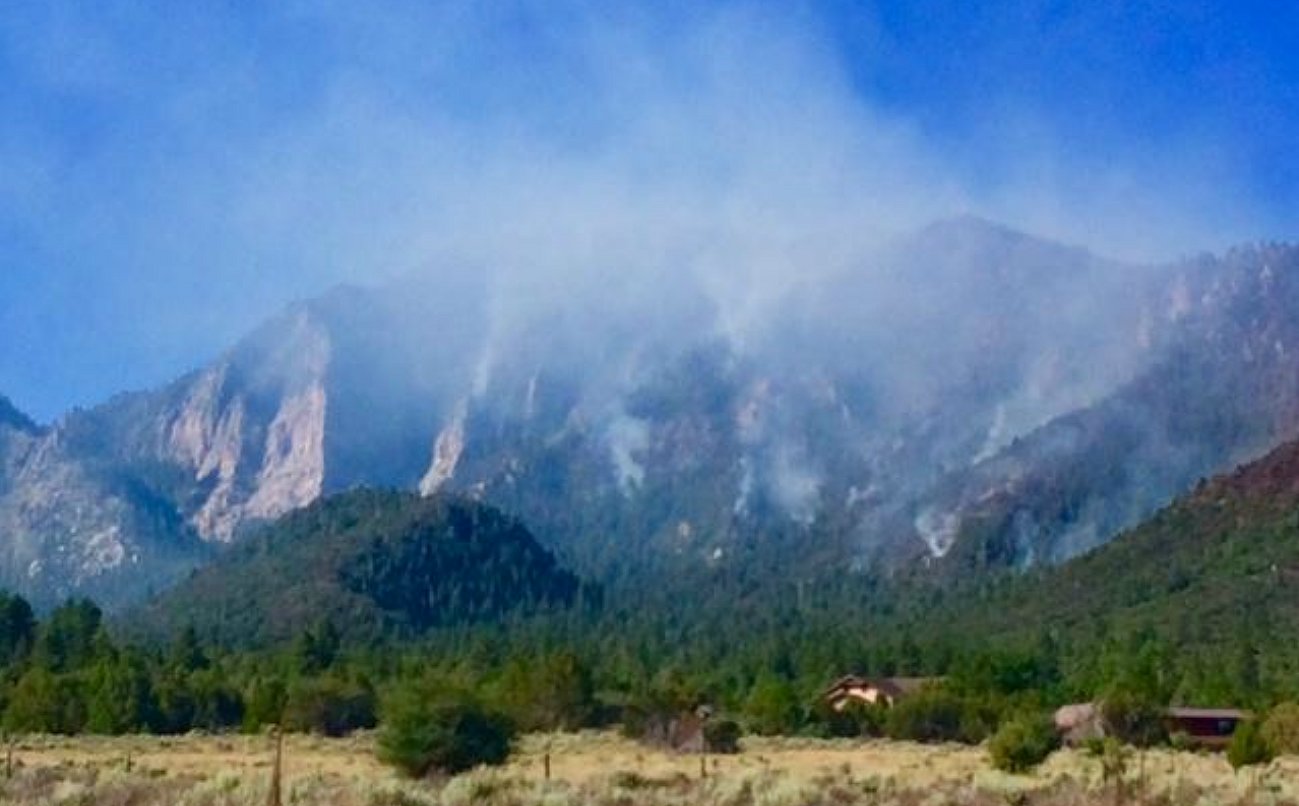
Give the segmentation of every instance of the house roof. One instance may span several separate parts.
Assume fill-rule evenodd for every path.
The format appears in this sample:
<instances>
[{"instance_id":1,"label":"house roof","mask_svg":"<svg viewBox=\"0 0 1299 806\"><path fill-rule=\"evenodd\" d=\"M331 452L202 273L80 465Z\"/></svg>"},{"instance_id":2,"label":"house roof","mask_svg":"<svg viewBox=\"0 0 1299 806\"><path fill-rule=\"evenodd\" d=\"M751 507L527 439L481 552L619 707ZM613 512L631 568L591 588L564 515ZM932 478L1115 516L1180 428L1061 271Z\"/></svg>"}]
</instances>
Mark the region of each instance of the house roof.
<instances>
[{"instance_id":1,"label":"house roof","mask_svg":"<svg viewBox=\"0 0 1299 806\"><path fill-rule=\"evenodd\" d=\"M940 677L890 677L892 678L884 678L903 693L911 693L930 684L936 684L944 679Z\"/></svg>"},{"instance_id":2,"label":"house roof","mask_svg":"<svg viewBox=\"0 0 1299 806\"><path fill-rule=\"evenodd\" d=\"M1248 718L1251 714L1243 709L1227 708L1169 707L1167 711L1168 717L1186 719L1228 719L1239 720Z\"/></svg>"},{"instance_id":3,"label":"house roof","mask_svg":"<svg viewBox=\"0 0 1299 806\"><path fill-rule=\"evenodd\" d=\"M944 678L938 677L866 677L854 675L848 675L838 679L822 693L825 698L845 689L872 687L891 697L895 697L912 693L927 685L939 682Z\"/></svg>"}]
</instances>

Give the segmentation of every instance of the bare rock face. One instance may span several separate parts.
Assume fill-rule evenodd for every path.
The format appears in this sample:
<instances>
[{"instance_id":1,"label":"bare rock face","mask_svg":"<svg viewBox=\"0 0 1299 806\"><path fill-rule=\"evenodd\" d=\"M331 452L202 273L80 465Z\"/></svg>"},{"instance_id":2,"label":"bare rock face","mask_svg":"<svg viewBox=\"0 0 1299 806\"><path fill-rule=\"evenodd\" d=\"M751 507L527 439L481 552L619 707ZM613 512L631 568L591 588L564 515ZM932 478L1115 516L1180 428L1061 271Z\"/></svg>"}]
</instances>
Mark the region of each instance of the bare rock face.
<instances>
[{"instance_id":1,"label":"bare rock face","mask_svg":"<svg viewBox=\"0 0 1299 806\"><path fill-rule=\"evenodd\" d=\"M438 492L453 479L465 446L465 421L468 402L463 400L457 407L449 423L438 433L434 446L432 463L420 483L419 490L422 495L429 496Z\"/></svg>"},{"instance_id":2,"label":"bare rock face","mask_svg":"<svg viewBox=\"0 0 1299 806\"><path fill-rule=\"evenodd\" d=\"M0 586L27 594L37 605L49 605L74 595L90 595L111 607L132 600L141 592L162 587L203 558L203 553L168 506L159 509L124 476L82 456L66 431L58 427L47 430L32 429L19 432L0 430L4 461L0 467L0 532L6 539L0 545ZM118 584L130 579L131 586Z\"/></svg>"},{"instance_id":3,"label":"bare rock face","mask_svg":"<svg viewBox=\"0 0 1299 806\"><path fill-rule=\"evenodd\" d=\"M260 470L245 509L245 516L258 519L274 518L314 501L322 492L325 467L323 444L325 425L326 394L322 383L317 382L302 391L285 399L269 427Z\"/></svg>"},{"instance_id":4,"label":"bare rock face","mask_svg":"<svg viewBox=\"0 0 1299 806\"><path fill-rule=\"evenodd\" d=\"M226 375L225 367L203 372L170 428L166 448L182 465L192 469L195 481L211 487L211 491L191 520L199 534L211 539L229 540L239 522L235 485L243 457L242 451L246 412L243 400L238 398L225 407L220 406L220 395Z\"/></svg>"},{"instance_id":5,"label":"bare rock face","mask_svg":"<svg viewBox=\"0 0 1299 806\"><path fill-rule=\"evenodd\" d=\"M314 501L322 493L325 471L324 441L328 395L325 386L331 348L327 331L304 311L292 316L284 336L289 341L276 356L292 354L294 362L269 379L270 390L243 388L240 381L249 375L240 365L240 356L232 355L195 377L167 425L162 457L189 470L199 488L208 490L197 509L187 519L203 539L228 542L245 521L272 519ZM269 390L273 406L269 421L255 421L256 397L266 397Z\"/></svg>"}]
</instances>

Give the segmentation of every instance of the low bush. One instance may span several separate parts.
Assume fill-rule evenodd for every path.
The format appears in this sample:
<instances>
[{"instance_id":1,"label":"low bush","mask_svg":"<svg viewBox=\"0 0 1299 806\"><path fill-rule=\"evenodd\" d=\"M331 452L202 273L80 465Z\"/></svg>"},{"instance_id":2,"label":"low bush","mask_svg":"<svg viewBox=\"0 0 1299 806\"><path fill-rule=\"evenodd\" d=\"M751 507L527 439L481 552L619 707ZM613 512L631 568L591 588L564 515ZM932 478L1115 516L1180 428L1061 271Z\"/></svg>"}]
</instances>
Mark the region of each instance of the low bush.
<instances>
[{"instance_id":1,"label":"low bush","mask_svg":"<svg viewBox=\"0 0 1299 806\"><path fill-rule=\"evenodd\" d=\"M922 691L902 699L888 711L884 726L885 735L894 739L924 742L961 741L968 742L979 742L985 735L978 735L976 720L971 720L971 709L965 700L952 693L940 688Z\"/></svg>"},{"instance_id":2,"label":"low bush","mask_svg":"<svg viewBox=\"0 0 1299 806\"><path fill-rule=\"evenodd\" d=\"M819 704L812 714L813 725L821 736L851 738L867 736L882 736L888 710L881 706L859 702L850 702L839 710L826 703Z\"/></svg>"},{"instance_id":3,"label":"low bush","mask_svg":"<svg viewBox=\"0 0 1299 806\"><path fill-rule=\"evenodd\" d=\"M422 777L433 771L454 774L481 765L501 764L508 758L515 735L514 728L506 718L485 708L466 694L434 682L400 684L385 698L381 712L382 717L378 741L379 759L412 777Z\"/></svg>"},{"instance_id":4,"label":"low bush","mask_svg":"<svg viewBox=\"0 0 1299 806\"><path fill-rule=\"evenodd\" d=\"M1165 743L1168 739L1164 718L1165 710L1163 705L1131 692L1123 690L1113 690L1102 700L1101 709L1107 733L1134 747L1149 747Z\"/></svg>"},{"instance_id":5,"label":"low bush","mask_svg":"<svg viewBox=\"0 0 1299 806\"><path fill-rule=\"evenodd\" d=\"M1287 702L1277 705L1269 714L1261 726L1263 737L1276 753L1286 755L1299 755L1299 703Z\"/></svg>"},{"instance_id":6,"label":"low bush","mask_svg":"<svg viewBox=\"0 0 1299 806\"><path fill-rule=\"evenodd\" d=\"M704 728L704 740L708 752L720 754L733 754L739 752L739 740L741 736L741 730L739 724L732 720L726 719L706 722Z\"/></svg>"},{"instance_id":7,"label":"low bush","mask_svg":"<svg viewBox=\"0 0 1299 806\"><path fill-rule=\"evenodd\" d=\"M376 720L374 692L367 686L354 682L326 677L301 681L289 691L284 711L284 726L292 731L309 732L335 737L346 735L355 730L375 727Z\"/></svg>"},{"instance_id":8,"label":"low bush","mask_svg":"<svg viewBox=\"0 0 1299 806\"><path fill-rule=\"evenodd\" d=\"M1272 760L1275 753L1265 738L1257 720L1249 719L1240 723L1233 734L1227 750L1227 758L1233 769L1238 770L1243 767L1266 764Z\"/></svg>"},{"instance_id":9,"label":"low bush","mask_svg":"<svg viewBox=\"0 0 1299 806\"><path fill-rule=\"evenodd\" d=\"M1030 715L1013 718L1003 723L992 737L988 746L992 763L996 768L1006 772L1021 773L1031 770L1047 759L1060 745L1060 739L1051 720L1043 715Z\"/></svg>"}]
</instances>

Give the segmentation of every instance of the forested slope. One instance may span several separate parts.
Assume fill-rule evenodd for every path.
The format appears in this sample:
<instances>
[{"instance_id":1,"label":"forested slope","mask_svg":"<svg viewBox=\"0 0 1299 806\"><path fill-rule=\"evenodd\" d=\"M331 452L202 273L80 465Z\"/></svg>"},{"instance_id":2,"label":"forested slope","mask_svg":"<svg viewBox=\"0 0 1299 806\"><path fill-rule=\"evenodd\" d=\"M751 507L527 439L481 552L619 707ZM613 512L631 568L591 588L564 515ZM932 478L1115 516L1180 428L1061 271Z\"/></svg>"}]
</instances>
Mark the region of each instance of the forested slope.
<instances>
[{"instance_id":1,"label":"forested slope","mask_svg":"<svg viewBox=\"0 0 1299 806\"><path fill-rule=\"evenodd\" d=\"M435 628L461 626L572 606L584 595L594 595L540 546L521 523L484 504L449 496L427 498L392 491L356 490L320 501L275 523L148 605L139 618L146 630L162 633L192 625L204 638L237 645L262 644L293 637L326 619L350 641L414 637Z\"/></svg>"}]
</instances>

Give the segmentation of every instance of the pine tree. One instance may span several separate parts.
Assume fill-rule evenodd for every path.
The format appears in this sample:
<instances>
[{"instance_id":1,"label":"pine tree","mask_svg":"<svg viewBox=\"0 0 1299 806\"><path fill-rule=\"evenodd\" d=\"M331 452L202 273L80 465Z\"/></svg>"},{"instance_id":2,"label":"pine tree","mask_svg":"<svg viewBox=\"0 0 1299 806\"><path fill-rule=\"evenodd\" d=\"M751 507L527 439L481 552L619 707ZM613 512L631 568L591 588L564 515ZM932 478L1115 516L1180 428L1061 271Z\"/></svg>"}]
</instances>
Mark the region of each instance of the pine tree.
<instances>
[{"instance_id":1,"label":"pine tree","mask_svg":"<svg viewBox=\"0 0 1299 806\"><path fill-rule=\"evenodd\" d=\"M27 601L19 596L13 596L0 592L0 666L11 666L25 659L32 649L36 632L36 623L32 609Z\"/></svg>"}]
</instances>

